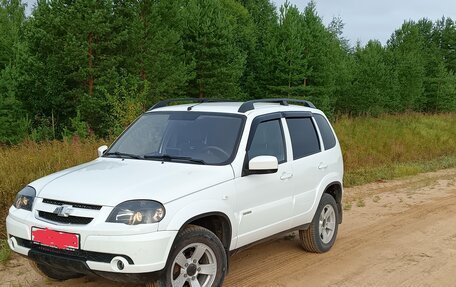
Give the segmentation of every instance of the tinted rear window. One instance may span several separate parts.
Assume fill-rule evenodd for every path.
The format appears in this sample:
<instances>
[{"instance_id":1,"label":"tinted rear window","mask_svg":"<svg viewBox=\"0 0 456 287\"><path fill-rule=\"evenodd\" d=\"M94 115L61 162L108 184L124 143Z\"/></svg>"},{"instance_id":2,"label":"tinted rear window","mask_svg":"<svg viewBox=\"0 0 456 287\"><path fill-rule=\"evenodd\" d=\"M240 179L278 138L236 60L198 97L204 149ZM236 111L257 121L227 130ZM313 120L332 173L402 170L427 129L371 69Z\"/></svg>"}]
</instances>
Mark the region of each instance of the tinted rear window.
<instances>
[{"instance_id":1,"label":"tinted rear window","mask_svg":"<svg viewBox=\"0 0 456 287\"><path fill-rule=\"evenodd\" d=\"M316 121L320 131L322 138L325 150L327 150L333 148L336 144L336 140L331 128L327 120L323 116L318 114L314 114L314 117Z\"/></svg>"},{"instance_id":2,"label":"tinted rear window","mask_svg":"<svg viewBox=\"0 0 456 287\"><path fill-rule=\"evenodd\" d=\"M300 158L314 154L320 152L320 146L317 133L311 118L288 118L287 123L289 130L291 138L293 151L293 157L295 160Z\"/></svg>"}]
</instances>

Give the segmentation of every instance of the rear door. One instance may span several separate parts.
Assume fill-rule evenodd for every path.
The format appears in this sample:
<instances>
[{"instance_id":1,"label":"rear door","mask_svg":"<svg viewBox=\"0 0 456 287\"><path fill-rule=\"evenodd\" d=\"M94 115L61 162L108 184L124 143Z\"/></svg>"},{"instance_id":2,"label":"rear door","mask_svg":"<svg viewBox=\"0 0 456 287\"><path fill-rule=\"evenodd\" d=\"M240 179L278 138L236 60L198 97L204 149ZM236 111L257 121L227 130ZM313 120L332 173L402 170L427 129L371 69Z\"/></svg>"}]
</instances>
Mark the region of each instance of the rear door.
<instances>
[{"instance_id":1,"label":"rear door","mask_svg":"<svg viewBox=\"0 0 456 287\"><path fill-rule=\"evenodd\" d=\"M325 173L324 171L326 167L322 155L322 148L321 139L314 119L311 113L302 112L286 113L286 122L290 134L292 150L292 167L294 176L293 185L293 203L292 226L298 226L310 222L312 219L311 211L315 201L316 201L317 189Z\"/></svg>"}]
</instances>

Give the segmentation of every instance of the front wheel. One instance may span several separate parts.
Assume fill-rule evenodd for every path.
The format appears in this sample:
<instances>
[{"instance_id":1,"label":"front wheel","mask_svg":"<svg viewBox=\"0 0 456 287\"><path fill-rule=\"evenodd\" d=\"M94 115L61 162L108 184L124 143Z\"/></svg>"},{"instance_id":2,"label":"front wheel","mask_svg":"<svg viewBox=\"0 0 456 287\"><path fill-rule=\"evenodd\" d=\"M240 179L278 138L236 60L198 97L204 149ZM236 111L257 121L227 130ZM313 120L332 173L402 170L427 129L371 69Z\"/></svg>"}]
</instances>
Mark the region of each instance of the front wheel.
<instances>
[{"instance_id":1,"label":"front wheel","mask_svg":"<svg viewBox=\"0 0 456 287\"><path fill-rule=\"evenodd\" d=\"M221 242L217 236L209 230L199 226L193 226L191 225L178 234L174 245L170 252L170 254L163 278L157 281L149 283L145 286L152 287L202 287L221 286L227 271L227 256L224 248Z\"/></svg>"},{"instance_id":2,"label":"front wheel","mask_svg":"<svg viewBox=\"0 0 456 287\"><path fill-rule=\"evenodd\" d=\"M309 228L305 230L300 230L299 232L301 244L306 251L317 253L323 253L329 251L334 244L337 236L338 229L339 215L336 202L332 196L325 193L322 197L316 212Z\"/></svg>"}]
</instances>

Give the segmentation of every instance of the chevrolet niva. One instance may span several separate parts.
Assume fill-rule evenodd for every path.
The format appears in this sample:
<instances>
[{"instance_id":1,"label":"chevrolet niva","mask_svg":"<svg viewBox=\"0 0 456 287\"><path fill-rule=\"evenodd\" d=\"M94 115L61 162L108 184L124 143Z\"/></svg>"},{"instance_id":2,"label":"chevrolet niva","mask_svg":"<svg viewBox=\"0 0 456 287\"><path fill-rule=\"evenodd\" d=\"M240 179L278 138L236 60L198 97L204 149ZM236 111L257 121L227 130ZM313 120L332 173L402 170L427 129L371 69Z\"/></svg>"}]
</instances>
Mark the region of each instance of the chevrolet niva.
<instances>
[{"instance_id":1,"label":"chevrolet niva","mask_svg":"<svg viewBox=\"0 0 456 287\"><path fill-rule=\"evenodd\" d=\"M230 254L257 241L282 233L299 229L299 238L304 250L319 253L326 252L333 246L342 217L342 194L343 162L340 146L332 128L324 114L308 101L287 99L270 99L234 102L199 99L180 99L159 102L135 121L110 147L103 146L98 149L98 158L90 162L55 173L34 181L19 192L6 220L9 247L14 251L27 257L36 271L54 280L65 280L89 274L95 274L117 281L145 283L149 286L221 286L227 273Z\"/></svg>"}]
</instances>

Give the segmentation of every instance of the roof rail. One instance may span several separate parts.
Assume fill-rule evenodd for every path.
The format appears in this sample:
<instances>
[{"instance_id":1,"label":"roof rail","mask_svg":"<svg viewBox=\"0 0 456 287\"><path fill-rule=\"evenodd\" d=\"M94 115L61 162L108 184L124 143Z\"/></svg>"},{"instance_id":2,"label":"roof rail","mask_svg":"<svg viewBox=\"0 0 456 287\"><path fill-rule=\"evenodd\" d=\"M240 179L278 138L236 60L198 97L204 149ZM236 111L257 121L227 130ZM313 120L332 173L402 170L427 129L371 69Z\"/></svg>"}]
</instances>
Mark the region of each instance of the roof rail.
<instances>
[{"instance_id":1,"label":"roof rail","mask_svg":"<svg viewBox=\"0 0 456 287\"><path fill-rule=\"evenodd\" d=\"M304 100L293 99L283 98L273 98L269 99L260 99L250 100L243 103L238 110L238 112L243 113L254 109L254 103L277 103L281 105L286 106L290 103L302 104L307 107L316 108L311 102ZM236 100L222 99L195 98L174 98L160 101L151 107L149 111L160 108L168 106L172 103L181 102L188 102L197 104L213 102L232 102ZM187 109L191 110L192 106Z\"/></svg>"},{"instance_id":2,"label":"roof rail","mask_svg":"<svg viewBox=\"0 0 456 287\"><path fill-rule=\"evenodd\" d=\"M238 112L243 113L254 109L254 104L257 103L278 103L281 105L286 106L290 103L293 103L302 104L307 107L313 108L317 108L310 102L305 100L292 99L284 98L272 98L270 99L259 99L247 101L242 104L238 110Z\"/></svg>"},{"instance_id":3,"label":"roof rail","mask_svg":"<svg viewBox=\"0 0 456 287\"><path fill-rule=\"evenodd\" d=\"M174 98L172 99L162 100L151 107L149 110L150 111L155 109L164 107L169 106L170 103L181 102L187 102L199 104L201 103L214 102L229 102L233 100L210 99L206 98Z\"/></svg>"}]
</instances>

